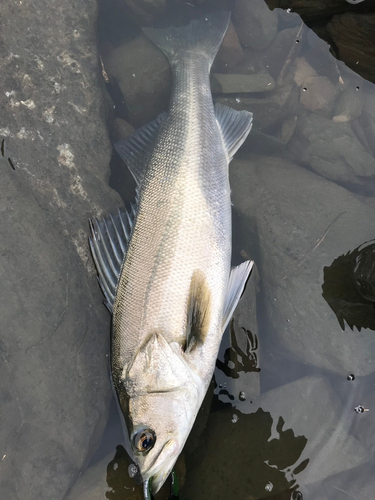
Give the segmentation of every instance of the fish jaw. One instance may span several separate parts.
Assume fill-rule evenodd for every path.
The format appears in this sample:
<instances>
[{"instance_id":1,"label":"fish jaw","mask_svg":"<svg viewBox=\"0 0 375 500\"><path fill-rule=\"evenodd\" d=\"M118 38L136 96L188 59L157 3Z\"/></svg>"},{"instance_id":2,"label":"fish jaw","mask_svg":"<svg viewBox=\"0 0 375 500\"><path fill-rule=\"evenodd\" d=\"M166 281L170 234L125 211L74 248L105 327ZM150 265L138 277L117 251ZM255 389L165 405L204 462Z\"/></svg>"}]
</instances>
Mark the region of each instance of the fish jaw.
<instances>
[{"instance_id":1,"label":"fish jaw","mask_svg":"<svg viewBox=\"0 0 375 500\"><path fill-rule=\"evenodd\" d=\"M154 333L138 351L129 366L124 368L121 380L115 383L122 412L125 417L132 457L137 466L143 482L147 482L153 494L157 493L169 475L184 445L193 425L206 391L205 382L199 377L179 344L175 343L169 344L161 333ZM149 450L142 451L139 445L145 435L151 436L152 444Z\"/></svg>"}]
</instances>

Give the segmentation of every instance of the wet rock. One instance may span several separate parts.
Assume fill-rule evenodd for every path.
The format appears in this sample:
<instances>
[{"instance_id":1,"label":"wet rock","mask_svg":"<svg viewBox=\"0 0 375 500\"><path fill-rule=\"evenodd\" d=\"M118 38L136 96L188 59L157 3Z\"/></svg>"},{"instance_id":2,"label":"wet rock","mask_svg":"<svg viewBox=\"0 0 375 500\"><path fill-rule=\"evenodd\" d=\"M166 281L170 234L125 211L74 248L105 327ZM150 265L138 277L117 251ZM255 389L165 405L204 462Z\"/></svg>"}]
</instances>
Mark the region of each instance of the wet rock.
<instances>
[{"instance_id":1,"label":"wet rock","mask_svg":"<svg viewBox=\"0 0 375 500\"><path fill-rule=\"evenodd\" d=\"M280 141L286 145L289 142L293 135L296 129L297 123L297 116L292 116L288 118L282 123L282 124L280 132L280 138L279 136Z\"/></svg>"},{"instance_id":2,"label":"wet rock","mask_svg":"<svg viewBox=\"0 0 375 500\"><path fill-rule=\"evenodd\" d=\"M135 131L134 127L124 120L120 118L116 117L114 121L113 126L113 131L114 139L117 140L125 138L131 136L134 132Z\"/></svg>"},{"instance_id":3,"label":"wet rock","mask_svg":"<svg viewBox=\"0 0 375 500\"><path fill-rule=\"evenodd\" d=\"M196 498L197 500L214 497L219 500L229 498L262 498L269 497L266 486L272 484L272 492L275 497L284 493L283 498L291 498L291 489L296 483L301 486L323 479L330 475L358 466L368 460L371 456L356 439L348 435L348 422L341 417L342 406L325 378L305 377L294 382L270 391L246 406L242 406L242 413L230 408L211 414L200 445L191 457L187 457L188 471L185 486L181 492L181 499Z\"/></svg>"},{"instance_id":4,"label":"wet rock","mask_svg":"<svg viewBox=\"0 0 375 500\"><path fill-rule=\"evenodd\" d=\"M298 90L291 85L285 85L276 91L270 92L265 98L260 99L249 97L218 97L216 100L227 106L240 110L245 109L254 113L254 123L253 128L262 132L267 132L267 129L274 125L282 122L292 114L294 113L298 105L299 94Z\"/></svg>"},{"instance_id":5,"label":"wet rock","mask_svg":"<svg viewBox=\"0 0 375 500\"><path fill-rule=\"evenodd\" d=\"M236 0L235 9L235 14L233 22L240 40L243 45L259 50L268 47L276 37L278 25L278 20L277 11L271 11L263 0Z\"/></svg>"},{"instance_id":6,"label":"wet rock","mask_svg":"<svg viewBox=\"0 0 375 500\"><path fill-rule=\"evenodd\" d=\"M234 204L240 213L248 217L251 226L257 229L261 254L260 269L260 282L266 298L266 310L270 328L270 335L303 363L309 363L327 370L332 370L345 376L349 373L365 375L375 371L373 354L375 347L375 336L372 330L363 328L359 333L356 327L352 330L344 324L345 331L340 325L334 311L321 294L324 283L324 268L331 265L335 259L373 238L374 204L323 178L280 159L251 156L248 161L234 161L231 165L231 182Z\"/></svg>"},{"instance_id":7,"label":"wet rock","mask_svg":"<svg viewBox=\"0 0 375 500\"><path fill-rule=\"evenodd\" d=\"M335 107L333 121L336 122L345 122L353 120L361 116L363 108L364 102L364 95L362 90L359 86L349 85L340 95L338 99Z\"/></svg>"},{"instance_id":8,"label":"wet rock","mask_svg":"<svg viewBox=\"0 0 375 500\"><path fill-rule=\"evenodd\" d=\"M339 13L345 12L349 9L349 5L341 0L331 0L328 2L325 0L281 0L281 4L278 6L284 9L290 8L294 12L299 14L303 19L314 20L320 20L325 17L327 18Z\"/></svg>"},{"instance_id":9,"label":"wet rock","mask_svg":"<svg viewBox=\"0 0 375 500\"><path fill-rule=\"evenodd\" d=\"M228 29L225 35L216 57L214 63L213 70L219 72L223 73L228 72L242 61L244 54L242 47L240 43L235 29L232 22L230 22Z\"/></svg>"},{"instance_id":10,"label":"wet rock","mask_svg":"<svg viewBox=\"0 0 375 500\"><path fill-rule=\"evenodd\" d=\"M302 46L301 39L301 30L300 26L284 29L279 32L271 45L264 52L264 63L271 74L275 78L279 77L281 70L287 65L298 55Z\"/></svg>"},{"instance_id":11,"label":"wet rock","mask_svg":"<svg viewBox=\"0 0 375 500\"><path fill-rule=\"evenodd\" d=\"M245 75L243 74L222 74L214 73L212 77L214 81L212 87L212 91L217 93L230 94L250 93L270 91L275 88L275 83L272 77L266 73L252 74Z\"/></svg>"},{"instance_id":12,"label":"wet rock","mask_svg":"<svg viewBox=\"0 0 375 500\"><path fill-rule=\"evenodd\" d=\"M143 35L116 48L106 59L104 63L109 76L115 78L121 90L128 109L128 121L136 128L148 123L159 114L167 109L170 94L171 74L169 63L163 53Z\"/></svg>"},{"instance_id":13,"label":"wet rock","mask_svg":"<svg viewBox=\"0 0 375 500\"><path fill-rule=\"evenodd\" d=\"M342 500L344 498L352 499L365 498L372 498L375 486L375 480L373 472L374 468L374 459L361 466L354 468L328 478L322 482L310 485L302 490L303 494L303 498L307 498L310 500L326 500L329 492L329 500Z\"/></svg>"},{"instance_id":14,"label":"wet rock","mask_svg":"<svg viewBox=\"0 0 375 500\"><path fill-rule=\"evenodd\" d=\"M344 14L334 16L332 20L327 24L327 29L334 42L338 50L339 58L344 61L351 68L365 78L375 83L375 70L374 66L375 48L375 14L344 13Z\"/></svg>"},{"instance_id":15,"label":"wet rock","mask_svg":"<svg viewBox=\"0 0 375 500\"><path fill-rule=\"evenodd\" d=\"M375 100L373 92L365 92L365 103L363 108L363 112L361 116L358 120L359 124L361 127L362 132L365 136L367 145L375 157Z\"/></svg>"},{"instance_id":16,"label":"wet rock","mask_svg":"<svg viewBox=\"0 0 375 500\"><path fill-rule=\"evenodd\" d=\"M293 78L297 86L302 87L304 86L305 82L311 78L316 78L318 75L315 69L307 62L305 58L301 57L298 57L295 62L293 70L294 74Z\"/></svg>"},{"instance_id":17,"label":"wet rock","mask_svg":"<svg viewBox=\"0 0 375 500\"><path fill-rule=\"evenodd\" d=\"M2 5L2 14L7 21L2 27L2 35L7 42L1 46L0 79L0 113L1 172L0 230L3 238L0 262L2 285L0 312L1 339L0 344L0 379L2 463L0 471L1 497L16 500L33 500L39 498L63 499L92 453L105 425L111 391L108 374L108 355L110 318L104 308L88 246L88 218L115 209L122 204L119 196L108 187L109 165L111 150L103 112L104 98L98 79L100 72L96 43L95 25L97 3L89 0L83 11L71 0L61 3L40 0L30 8L22 3L15 9L9 4Z\"/></svg>"},{"instance_id":18,"label":"wet rock","mask_svg":"<svg viewBox=\"0 0 375 500\"><path fill-rule=\"evenodd\" d=\"M358 466L369 460L372 455L371 450L366 450L358 440L349 434L351 423L356 416L352 409L344 408L326 379L317 377L305 377L296 381L269 391L259 398L249 410L253 412L258 408L271 414L275 422L281 417L285 424L285 428L292 429L295 435L304 436L307 442L298 460L299 464L305 464L304 468L297 473L293 471L297 480L299 487L319 481L338 473Z\"/></svg>"},{"instance_id":19,"label":"wet rock","mask_svg":"<svg viewBox=\"0 0 375 500\"><path fill-rule=\"evenodd\" d=\"M369 193L374 193L373 179L374 175L374 158L363 147L357 138L348 122L338 123L316 114L311 114L299 118L295 134L289 144L287 152L292 161L304 164L323 177L345 184L361 186Z\"/></svg>"},{"instance_id":20,"label":"wet rock","mask_svg":"<svg viewBox=\"0 0 375 500\"><path fill-rule=\"evenodd\" d=\"M310 77L304 81L301 91L300 102L308 110L316 112L323 112L327 115L330 113L333 107L335 99L337 96L337 91L335 87L327 77L321 76L317 76L315 77Z\"/></svg>"},{"instance_id":21,"label":"wet rock","mask_svg":"<svg viewBox=\"0 0 375 500\"><path fill-rule=\"evenodd\" d=\"M107 468L113 459L114 454L110 453L105 457L93 466L86 469L76 482L66 499L67 500L104 500L111 493L111 489L107 483ZM127 492L129 500L143 500L143 497L137 489L136 496L133 494L130 487L128 492ZM118 468L118 465L112 464L112 468ZM125 472L124 477L125 479L129 477ZM131 486L133 486L133 482L131 480Z\"/></svg>"},{"instance_id":22,"label":"wet rock","mask_svg":"<svg viewBox=\"0 0 375 500\"><path fill-rule=\"evenodd\" d=\"M134 21L141 24L148 24L152 22L156 15L160 15L164 11L166 7L166 0L116 0L120 5L123 4L127 8L127 12Z\"/></svg>"}]
</instances>

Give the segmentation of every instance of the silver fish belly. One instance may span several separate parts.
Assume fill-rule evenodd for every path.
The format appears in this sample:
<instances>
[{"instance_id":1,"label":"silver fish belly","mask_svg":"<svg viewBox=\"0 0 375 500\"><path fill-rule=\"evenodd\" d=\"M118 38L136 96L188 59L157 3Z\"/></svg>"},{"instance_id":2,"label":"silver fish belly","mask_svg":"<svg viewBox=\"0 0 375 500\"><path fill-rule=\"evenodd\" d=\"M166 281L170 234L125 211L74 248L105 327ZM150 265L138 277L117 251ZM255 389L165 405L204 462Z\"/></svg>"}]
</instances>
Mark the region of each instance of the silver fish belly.
<instances>
[{"instance_id":1,"label":"silver fish belly","mask_svg":"<svg viewBox=\"0 0 375 500\"><path fill-rule=\"evenodd\" d=\"M161 30L144 29L147 36L164 51L170 61L174 81L169 112L139 130L130 138L119 142L115 147L130 169L137 183L137 201L130 214L123 211L109 219L92 223L91 248L107 304L113 315L111 365L113 380L127 428L128 451L138 466L146 491L157 492L168 476L188 436L212 376L223 332L238 302L251 270L252 262L246 262L231 270L231 209L228 164L249 133L253 115L245 111L238 112L221 105L213 105L209 82L210 68L229 23L229 14L221 12L193 22L184 27Z\"/></svg>"}]
</instances>

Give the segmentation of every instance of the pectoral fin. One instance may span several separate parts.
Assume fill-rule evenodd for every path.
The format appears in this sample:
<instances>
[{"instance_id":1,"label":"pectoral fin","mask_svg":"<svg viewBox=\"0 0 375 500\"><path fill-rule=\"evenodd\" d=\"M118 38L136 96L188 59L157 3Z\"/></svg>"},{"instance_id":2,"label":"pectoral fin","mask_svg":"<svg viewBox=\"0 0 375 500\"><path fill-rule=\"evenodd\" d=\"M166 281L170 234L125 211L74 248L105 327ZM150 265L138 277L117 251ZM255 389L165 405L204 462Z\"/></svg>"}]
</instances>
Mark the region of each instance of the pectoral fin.
<instances>
[{"instance_id":1,"label":"pectoral fin","mask_svg":"<svg viewBox=\"0 0 375 500\"><path fill-rule=\"evenodd\" d=\"M202 344L206 337L210 323L211 307L211 291L207 284L207 282L203 272L198 269L192 275L188 300L187 309L186 345L185 352L190 352L198 343Z\"/></svg>"},{"instance_id":2,"label":"pectoral fin","mask_svg":"<svg viewBox=\"0 0 375 500\"><path fill-rule=\"evenodd\" d=\"M224 306L223 318L222 322L223 330L224 331L228 324L240 299L254 263L253 261L247 261L234 268L233 267L230 274L226 296L226 300Z\"/></svg>"}]
</instances>

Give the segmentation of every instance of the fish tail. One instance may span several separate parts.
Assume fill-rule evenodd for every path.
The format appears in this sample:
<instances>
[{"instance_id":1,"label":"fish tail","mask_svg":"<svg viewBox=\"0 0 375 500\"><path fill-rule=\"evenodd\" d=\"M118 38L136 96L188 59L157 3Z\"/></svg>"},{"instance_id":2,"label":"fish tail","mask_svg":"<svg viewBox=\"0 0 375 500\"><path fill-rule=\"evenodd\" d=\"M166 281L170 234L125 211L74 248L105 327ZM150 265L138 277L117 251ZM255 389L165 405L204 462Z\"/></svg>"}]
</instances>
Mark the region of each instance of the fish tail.
<instances>
[{"instance_id":1,"label":"fish tail","mask_svg":"<svg viewBox=\"0 0 375 500\"><path fill-rule=\"evenodd\" d=\"M168 58L171 64L178 62L183 54L188 51L204 54L207 58L211 66L227 29L229 24L230 16L230 12L220 12L212 13L202 18L191 21L189 25L180 27L173 27L165 29L143 28L144 33L161 49Z\"/></svg>"}]
</instances>

